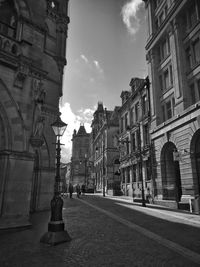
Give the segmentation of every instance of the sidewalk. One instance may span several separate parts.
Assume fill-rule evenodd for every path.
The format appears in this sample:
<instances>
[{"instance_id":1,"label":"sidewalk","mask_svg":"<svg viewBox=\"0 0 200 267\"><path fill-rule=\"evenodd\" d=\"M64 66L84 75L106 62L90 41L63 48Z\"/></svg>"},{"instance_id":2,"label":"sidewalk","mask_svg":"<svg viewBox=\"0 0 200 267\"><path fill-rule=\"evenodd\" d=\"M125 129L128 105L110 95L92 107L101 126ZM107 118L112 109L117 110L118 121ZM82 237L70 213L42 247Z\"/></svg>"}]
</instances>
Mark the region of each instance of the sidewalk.
<instances>
[{"instance_id":1,"label":"sidewalk","mask_svg":"<svg viewBox=\"0 0 200 267\"><path fill-rule=\"evenodd\" d=\"M152 216L158 217L167 220L175 222L178 222L198 227L200 227L200 215L195 214L188 212L190 211L176 210L172 209L162 206L154 204L146 204L146 207L142 207L142 203L137 202L133 202L133 198L132 198L128 196L112 196L106 195L106 198L108 198L114 201L119 201L124 203L128 203L132 205L134 209L138 210L146 214L150 214ZM103 197L101 193L98 193L94 195L98 195L99 197Z\"/></svg>"}]
</instances>

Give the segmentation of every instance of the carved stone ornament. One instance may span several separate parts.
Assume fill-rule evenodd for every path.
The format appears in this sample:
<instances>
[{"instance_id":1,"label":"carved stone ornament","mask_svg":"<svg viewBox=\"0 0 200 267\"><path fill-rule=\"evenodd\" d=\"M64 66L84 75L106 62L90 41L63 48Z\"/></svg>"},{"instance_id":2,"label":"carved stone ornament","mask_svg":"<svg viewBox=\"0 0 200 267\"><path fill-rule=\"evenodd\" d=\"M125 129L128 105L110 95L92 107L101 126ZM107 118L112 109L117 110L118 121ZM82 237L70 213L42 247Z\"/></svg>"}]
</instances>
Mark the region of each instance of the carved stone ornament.
<instances>
[{"instance_id":1,"label":"carved stone ornament","mask_svg":"<svg viewBox=\"0 0 200 267\"><path fill-rule=\"evenodd\" d=\"M44 142L43 138L35 136L31 136L30 140L30 144L31 144L33 148L40 148L44 143Z\"/></svg>"},{"instance_id":2,"label":"carved stone ornament","mask_svg":"<svg viewBox=\"0 0 200 267\"><path fill-rule=\"evenodd\" d=\"M28 66L24 65L20 65L18 68L15 79L14 84L14 86L19 88L23 88L24 82L28 74Z\"/></svg>"}]
</instances>

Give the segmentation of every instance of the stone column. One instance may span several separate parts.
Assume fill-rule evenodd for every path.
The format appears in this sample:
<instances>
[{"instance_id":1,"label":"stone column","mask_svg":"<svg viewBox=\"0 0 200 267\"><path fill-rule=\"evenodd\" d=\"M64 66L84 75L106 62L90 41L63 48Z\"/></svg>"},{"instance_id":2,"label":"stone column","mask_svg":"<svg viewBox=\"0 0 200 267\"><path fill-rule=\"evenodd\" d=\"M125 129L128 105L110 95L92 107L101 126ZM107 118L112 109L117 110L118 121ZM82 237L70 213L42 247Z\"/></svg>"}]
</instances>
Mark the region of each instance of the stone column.
<instances>
[{"instance_id":1,"label":"stone column","mask_svg":"<svg viewBox=\"0 0 200 267\"><path fill-rule=\"evenodd\" d=\"M181 85L181 67L179 62L181 59L182 58L180 54L180 46L178 34L178 26L177 22L171 22L169 29L170 44L171 58L173 73L173 82L175 94L175 98L177 99L181 97L181 93L180 89Z\"/></svg>"}]
</instances>

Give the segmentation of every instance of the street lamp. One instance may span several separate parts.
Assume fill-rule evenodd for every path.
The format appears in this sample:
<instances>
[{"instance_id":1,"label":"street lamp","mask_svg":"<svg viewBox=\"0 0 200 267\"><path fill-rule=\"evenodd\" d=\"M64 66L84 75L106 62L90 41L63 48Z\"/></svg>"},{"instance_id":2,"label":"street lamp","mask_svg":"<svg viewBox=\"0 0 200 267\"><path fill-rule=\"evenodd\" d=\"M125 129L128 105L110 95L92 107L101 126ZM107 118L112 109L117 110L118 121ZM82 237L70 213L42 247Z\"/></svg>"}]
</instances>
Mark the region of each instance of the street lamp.
<instances>
[{"instance_id":1,"label":"street lamp","mask_svg":"<svg viewBox=\"0 0 200 267\"><path fill-rule=\"evenodd\" d=\"M62 188L62 183L60 175L60 166L61 150L60 146L62 145L60 142L60 138L64 133L66 129L67 125L67 124L62 121L59 114L55 122L51 124L53 130L55 134L57 139L56 146L56 172L54 188L54 195L52 200L51 201L51 216L50 221L48 224L48 232L45 233L40 240L40 242L52 245L54 245L65 242L70 241L71 239L68 233L64 228L65 228L64 222L62 218L62 215L63 201L60 195Z\"/></svg>"},{"instance_id":2,"label":"street lamp","mask_svg":"<svg viewBox=\"0 0 200 267\"><path fill-rule=\"evenodd\" d=\"M140 166L140 171L141 183L142 189L141 187L142 195L142 206L145 207L146 207L145 200L144 188L143 175L143 159L141 145L141 138L140 123L138 123L138 136L139 150Z\"/></svg>"}]
</instances>

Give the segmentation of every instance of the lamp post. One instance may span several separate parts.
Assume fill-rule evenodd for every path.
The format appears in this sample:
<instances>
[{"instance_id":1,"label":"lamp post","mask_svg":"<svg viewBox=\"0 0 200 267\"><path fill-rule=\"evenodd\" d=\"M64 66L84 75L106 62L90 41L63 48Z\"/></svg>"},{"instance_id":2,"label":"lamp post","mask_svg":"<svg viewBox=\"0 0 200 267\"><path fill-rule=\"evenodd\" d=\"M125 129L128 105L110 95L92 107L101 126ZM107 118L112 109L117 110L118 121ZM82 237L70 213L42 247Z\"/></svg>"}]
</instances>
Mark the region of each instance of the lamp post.
<instances>
[{"instance_id":1,"label":"lamp post","mask_svg":"<svg viewBox=\"0 0 200 267\"><path fill-rule=\"evenodd\" d=\"M142 151L141 148L141 134L140 127L140 123L138 123L138 141L139 151L140 167L140 171L141 183L142 189L141 187L142 195L142 206L145 207L146 207L145 200L144 190L143 175L143 169L142 171L143 165Z\"/></svg>"},{"instance_id":2,"label":"lamp post","mask_svg":"<svg viewBox=\"0 0 200 267\"><path fill-rule=\"evenodd\" d=\"M54 195L52 200L51 201L51 216L50 221L48 224L48 232L47 232L41 237L40 242L52 245L54 245L65 242L70 241L71 239L68 233L64 228L65 228L64 222L62 218L62 215L63 201L60 195L62 187L62 183L60 175L60 166L61 150L60 146L62 145L60 142L60 138L64 133L66 129L67 125L67 124L62 121L60 117L60 115L58 115L57 120L53 123L51 125L55 134L57 139L56 146L56 172L54 188Z\"/></svg>"},{"instance_id":3,"label":"lamp post","mask_svg":"<svg viewBox=\"0 0 200 267\"><path fill-rule=\"evenodd\" d=\"M102 149L103 147L102 152L102 168L103 166L102 171L102 179L103 193L103 197L105 197L105 175L104 160L104 155L105 151L104 147L104 143L103 142L103 146ZM100 148L96 147L96 151L99 151L99 149Z\"/></svg>"}]
</instances>

